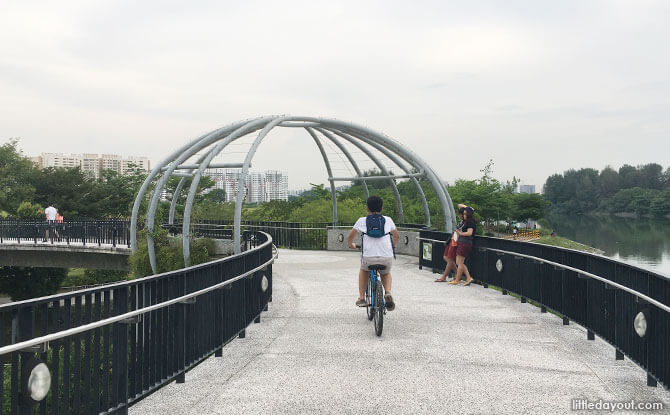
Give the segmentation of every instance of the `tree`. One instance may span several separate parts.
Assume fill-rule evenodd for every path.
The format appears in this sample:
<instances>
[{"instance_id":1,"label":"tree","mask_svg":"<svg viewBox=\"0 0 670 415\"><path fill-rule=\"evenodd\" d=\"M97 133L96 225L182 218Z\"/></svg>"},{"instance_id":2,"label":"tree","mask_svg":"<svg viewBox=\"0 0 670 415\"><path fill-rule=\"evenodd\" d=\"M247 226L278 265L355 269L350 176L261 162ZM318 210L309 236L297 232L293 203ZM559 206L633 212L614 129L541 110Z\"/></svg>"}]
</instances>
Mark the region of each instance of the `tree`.
<instances>
[{"instance_id":1,"label":"tree","mask_svg":"<svg viewBox=\"0 0 670 415\"><path fill-rule=\"evenodd\" d=\"M138 169L128 175L120 175L116 172L111 170L103 170L99 179L93 183L93 187L85 202L87 206L86 216L99 217L126 218L130 216L137 193L146 177L146 173Z\"/></svg>"},{"instance_id":2,"label":"tree","mask_svg":"<svg viewBox=\"0 0 670 415\"><path fill-rule=\"evenodd\" d=\"M577 211L582 213L589 212L598 207L597 187L599 174L597 170L589 168L581 169L577 172L577 182L575 186L575 194L577 209Z\"/></svg>"},{"instance_id":3,"label":"tree","mask_svg":"<svg viewBox=\"0 0 670 415\"><path fill-rule=\"evenodd\" d=\"M97 211L95 205L103 202L96 197L91 197L95 183L78 168L47 168L35 173L33 183L35 187L35 201L42 206L53 204L64 217L102 217ZM116 193L115 189L105 196L110 196Z\"/></svg>"},{"instance_id":4,"label":"tree","mask_svg":"<svg viewBox=\"0 0 670 415\"><path fill-rule=\"evenodd\" d=\"M598 183L599 181L599 189L598 193L601 198L606 198L611 196L617 192L620 189L619 184L619 177L618 172L609 166L606 166L600 173Z\"/></svg>"},{"instance_id":5,"label":"tree","mask_svg":"<svg viewBox=\"0 0 670 415\"><path fill-rule=\"evenodd\" d=\"M211 201L215 203L225 203L226 201L226 193L224 189L220 189L216 188L218 189L213 189L204 196L204 199L207 200Z\"/></svg>"},{"instance_id":6,"label":"tree","mask_svg":"<svg viewBox=\"0 0 670 415\"><path fill-rule=\"evenodd\" d=\"M658 217L662 217L670 214L670 188L667 188L655 195L650 204L650 210L653 215Z\"/></svg>"},{"instance_id":7,"label":"tree","mask_svg":"<svg viewBox=\"0 0 670 415\"><path fill-rule=\"evenodd\" d=\"M0 147L0 211L6 211L14 215L22 201L33 201L35 189L32 183L33 175L36 170L30 160L22 155L21 151L17 149L18 139L11 139Z\"/></svg>"},{"instance_id":8,"label":"tree","mask_svg":"<svg viewBox=\"0 0 670 415\"><path fill-rule=\"evenodd\" d=\"M303 193L302 196L307 201L313 200L324 199L330 199L331 195L330 191L325 189L325 186L322 184L317 185L312 183L309 184L313 187L308 191Z\"/></svg>"},{"instance_id":9,"label":"tree","mask_svg":"<svg viewBox=\"0 0 670 415\"><path fill-rule=\"evenodd\" d=\"M43 217L43 210L40 205L31 203L32 202L25 201L20 204L17 210L17 217L25 219L37 219Z\"/></svg>"},{"instance_id":10,"label":"tree","mask_svg":"<svg viewBox=\"0 0 670 415\"><path fill-rule=\"evenodd\" d=\"M638 184L640 187L653 189L658 190L662 190L664 184L663 169L661 165L654 163L650 163L638 167L639 171L639 182Z\"/></svg>"},{"instance_id":11,"label":"tree","mask_svg":"<svg viewBox=\"0 0 670 415\"><path fill-rule=\"evenodd\" d=\"M638 170L634 167L625 163L619 170L620 188L623 189L627 189L637 187L639 183L639 174Z\"/></svg>"},{"instance_id":12,"label":"tree","mask_svg":"<svg viewBox=\"0 0 670 415\"><path fill-rule=\"evenodd\" d=\"M67 269L59 268L37 268L15 267L0 267L0 291L9 295L13 301L17 301L50 295L56 293L61 283L65 278L67 274Z\"/></svg>"},{"instance_id":13,"label":"tree","mask_svg":"<svg viewBox=\"0 0 670 415\"><path fill-rule=\"evenodd\" d=\"M223 203L216 203L210 200L205 200L194 204L191 218L192 222L196 222L202 220L233 221L234 217L235 205L233 202Z\"/></svg>"},{"instance_id":14,"label":"tree","mask_svg":"<svg viewBox=\"0 0 670 415\"><path fill-rule=\"evenodd\" d=\"M513 219L516 221L537 220L544 217L547 203L542 195L538 194L531 194L521 193L515 195L514 200Z\"/></svg>"}]
</instances>

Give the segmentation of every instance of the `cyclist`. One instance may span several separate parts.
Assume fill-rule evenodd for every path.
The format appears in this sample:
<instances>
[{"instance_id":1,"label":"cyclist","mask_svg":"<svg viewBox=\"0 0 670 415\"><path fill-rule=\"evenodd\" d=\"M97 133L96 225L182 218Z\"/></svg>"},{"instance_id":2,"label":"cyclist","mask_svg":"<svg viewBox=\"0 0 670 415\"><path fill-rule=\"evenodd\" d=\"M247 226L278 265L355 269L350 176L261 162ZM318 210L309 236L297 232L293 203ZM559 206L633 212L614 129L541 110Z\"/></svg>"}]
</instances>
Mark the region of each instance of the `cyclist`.
<instances>
[{"instance_id":1,"label":"cyclist","mask_svg":"<svg viewBox=\"0 0 670 415\"><path fill-rule=\"evenodd\" d=\"M395 307L394 299L391 294L392 282L391 272L392 261L394 257L394 246L398 243L400 236L393 221L390 217L381 215L383 207L383 201L378 195L369 196L366 202L368 215L357 220L347 238L348 246L353 249L357 249L354 240L358 233L362 233L362 254L358 280L359 294L356 305L360 307L368 306L365 300L365 293L369 275L368 266L378 264L385 265L385 270L380 271L382 283L385 290L384 300L388 311L393 311Z\"/></svg>"}]
</instances>

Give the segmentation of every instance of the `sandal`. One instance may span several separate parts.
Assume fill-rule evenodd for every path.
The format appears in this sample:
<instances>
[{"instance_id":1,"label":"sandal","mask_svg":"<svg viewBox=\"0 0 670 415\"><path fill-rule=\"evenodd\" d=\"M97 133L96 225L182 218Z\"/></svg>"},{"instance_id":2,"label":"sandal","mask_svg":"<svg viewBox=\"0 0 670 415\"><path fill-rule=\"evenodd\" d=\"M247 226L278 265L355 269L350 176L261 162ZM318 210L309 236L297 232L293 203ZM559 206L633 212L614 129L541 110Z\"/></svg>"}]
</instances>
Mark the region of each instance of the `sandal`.
<instances>
[{"instance_id":1,"label":"sandal","mask_svg":"<svg viewBox=\"0 0 670 415\"><path fill-rule=\"evenodd\" d=\"M472 283L474 279L472 278L471 278L467 280L466 281L463 285L463 286L467 286L471 284Z\"/></svg>"},{"instance_id":2,"label":"sandal","mask_svg":"<svg viewBox=\"0 0 670 415\"><path fill-rule=\"evenodd\" d=\"M438 279L440 278L437 279L433 282L447 282L447 280L445 279Z\"/></svg>"},{"instance_id":3,"label":"sandal","mask_svg":"<svg viewBox=\"0 0 670 415\"><path fill-rule=\"evenodd\" d=\"M448 283L448 284L453 285L459 285L460 283L460 281L453 280L449 282Z\"/></svg>"}]
</instances>

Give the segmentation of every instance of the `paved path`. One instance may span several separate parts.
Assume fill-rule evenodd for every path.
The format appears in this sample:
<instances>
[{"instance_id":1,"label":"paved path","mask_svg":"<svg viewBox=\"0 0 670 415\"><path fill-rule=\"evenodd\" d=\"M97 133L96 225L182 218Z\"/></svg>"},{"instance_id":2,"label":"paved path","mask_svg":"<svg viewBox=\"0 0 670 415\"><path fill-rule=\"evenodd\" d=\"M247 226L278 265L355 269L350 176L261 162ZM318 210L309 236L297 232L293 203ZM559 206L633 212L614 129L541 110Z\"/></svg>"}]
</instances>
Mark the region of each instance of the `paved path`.
<instances>
[{"instance_id":1,"label":"paved path","mask_svg":"<svg viewBox=\"0 0 670 415\"><path fill-rule=\"evenodd\" d=\"M419 413L571 413L570 407L572 398L617 400L661 401L670 409L670 393L660 388L647 388L645 373L628 360L615 361L613 348L601 340L587 341L585 330L574 324L563 326L561 319L496 291L478 286L465 287L434 283L434 274L418 270L415 257L399 257L394 266L394 294L398 307L386 316L383 337L376 337L364 310L355 307L357 252L281 251L274 268L274 290L269 312L263 314L261 323L249 326L246 339L237 339L224 348L224 357L209 359L187 374L184 385L171 384L131 408L130 414L326 413L365 413L410 414Z\"/></svg>"}]
</instances>

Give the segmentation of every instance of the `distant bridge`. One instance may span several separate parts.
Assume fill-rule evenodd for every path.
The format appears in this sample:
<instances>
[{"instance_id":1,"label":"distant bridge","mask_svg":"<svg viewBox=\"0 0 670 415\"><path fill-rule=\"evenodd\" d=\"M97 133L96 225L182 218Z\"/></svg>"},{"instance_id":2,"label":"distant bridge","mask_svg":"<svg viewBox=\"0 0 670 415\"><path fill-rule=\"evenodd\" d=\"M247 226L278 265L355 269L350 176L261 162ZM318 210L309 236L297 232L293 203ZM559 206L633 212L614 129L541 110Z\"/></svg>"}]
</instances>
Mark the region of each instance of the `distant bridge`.
<instances>
[{"instance_id":1,"label":"distant bridge","mask_svg":"<svg viewBox=\"0 0 670 415\"><path fill-rule=\"evenodd\" d=\"M10 242L0 243L0 266L43 267L121 270L129 271L128 258L132 252L129 247L114 247L110 245L91 245L85 246L78 243L65 244L61 243L40 243L34 244Z\"/></svg>"}]
</instances>

